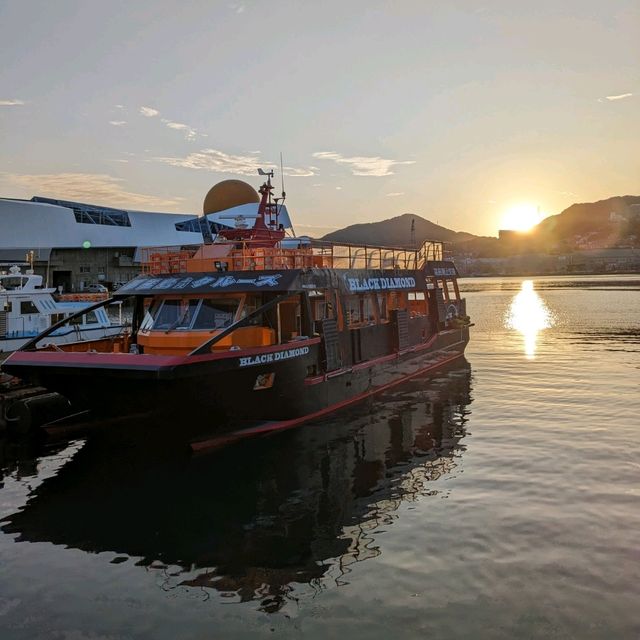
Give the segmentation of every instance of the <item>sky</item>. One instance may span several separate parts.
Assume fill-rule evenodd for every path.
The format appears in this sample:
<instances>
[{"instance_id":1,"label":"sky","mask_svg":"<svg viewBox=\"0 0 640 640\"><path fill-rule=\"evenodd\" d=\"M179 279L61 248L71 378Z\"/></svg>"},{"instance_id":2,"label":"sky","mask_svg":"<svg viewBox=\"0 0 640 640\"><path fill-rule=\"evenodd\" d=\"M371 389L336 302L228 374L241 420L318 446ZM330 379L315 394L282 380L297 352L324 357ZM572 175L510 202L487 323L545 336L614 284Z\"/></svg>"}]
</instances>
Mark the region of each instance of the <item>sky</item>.
<instances>
[{"instance_id":1,"label":"sky","mask_svg":"<svg viewBox=\"0 0 640 640\"><path fill-rule=\"evenodd\" d=\"M513 206L527 204L553 215L574 202L589 202L616 195L640 194L640 4L637 0L433 1L207 1L129 0L125 2L0 0L0 197L28 198L35 194L132 209L201 214L204 195L214 183L240 177L258 187L257 167L277 166L282 152L288 205L298 233L321 234L350 224L372 222L411 212L458 231L495 236Z\"/></svg>"}]
</instances>

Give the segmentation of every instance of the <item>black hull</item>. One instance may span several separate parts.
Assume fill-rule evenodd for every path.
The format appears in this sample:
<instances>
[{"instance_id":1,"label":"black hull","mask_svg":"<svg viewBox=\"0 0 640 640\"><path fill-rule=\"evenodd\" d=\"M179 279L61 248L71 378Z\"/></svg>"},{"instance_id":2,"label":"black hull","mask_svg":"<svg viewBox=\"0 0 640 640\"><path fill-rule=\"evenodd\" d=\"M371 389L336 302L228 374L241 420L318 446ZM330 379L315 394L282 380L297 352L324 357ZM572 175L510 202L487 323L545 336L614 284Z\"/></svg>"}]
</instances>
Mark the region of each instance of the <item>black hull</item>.
<instances>
[{"instance_id":1,"label":"black hull","mask_svg":"<svg viewBox=\"0 0 640 640\"><path fill-rule=\"evenodd\" d=\"M52 361L43 366L16 363L10 367L12 374L25 377L67 397L77 409L90 409L95 416L124 416L133 413L150 412L171 413L180 415L203 414L207 416L207 430L232 430L240 422L284 422L292 425L335 410L384 390L422 373L437 368L462 357L469 338L469 330L465 327L438 333L426 343L415 345L403 351L385 355L320 375L316 373L321 356L321 346L318 339L300 347L294 343L286 353L292 357L265 356L235 357L210 360L195 358L191 361L173 366L121 367L106 365L103 358L88 359L74 366L68 362L57 366ZM261 357L267 361L257 362Z\"/></svg>"}]
</instances>

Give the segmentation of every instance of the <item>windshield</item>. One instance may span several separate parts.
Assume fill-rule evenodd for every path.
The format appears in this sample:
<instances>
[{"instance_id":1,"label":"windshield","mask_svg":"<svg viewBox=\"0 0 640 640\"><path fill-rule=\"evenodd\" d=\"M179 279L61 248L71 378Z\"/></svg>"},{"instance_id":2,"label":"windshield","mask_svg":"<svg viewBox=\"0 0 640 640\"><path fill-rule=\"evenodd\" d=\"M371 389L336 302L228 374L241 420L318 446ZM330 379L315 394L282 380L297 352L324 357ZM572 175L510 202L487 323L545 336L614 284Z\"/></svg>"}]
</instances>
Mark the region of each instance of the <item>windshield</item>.
<instances>
[{"instance_id":1,"label":"windshield","mask_svg":"<svg viewBox=\"0 0 640 640\"><path fill-rule=\"evenodd\" d=\"M191 326L199 301L192 299L176 299L172 300L165 300L159 309L155 318L153 328L159 330L187 329Z\"/></svg>"},{"instance_id":2,"label":"windshield","mask_svg":"<svg viewBox=\"0 0 640 640\"><path fill-rule=\"evenodd\" d=\"M27 277L14 276L12 277L6 277L0 278L0 285L7 290L15 290L23 287L26 283L28 279Z\"/></svg>"},{"instance_id":3,"label":"windshield","mask_svg":"<svg viewBox=\"0 0 640 640\"><path fill-rule=\"evenodd\" d=\"M234 321L240 302L240 297L226 297L214 299L166 299L157 303L146 313L141 329L146 330L152 329L165 331L190 329L195 330L203 330L220 329L230 326Z\"/></svg>"},{"instance_id":4,"label":"windshield","mask_svg":"<svg viewBox=\"0 0 640 640\"><path fill-rule=\"evenodd\" d=\"M239 301L237 298L226 298L224 299L203 299L201 305L194 323L193 328L198 330L207 329L215 329L227 327L233 322L238 307Z\"/></svg>"}]
</instances>

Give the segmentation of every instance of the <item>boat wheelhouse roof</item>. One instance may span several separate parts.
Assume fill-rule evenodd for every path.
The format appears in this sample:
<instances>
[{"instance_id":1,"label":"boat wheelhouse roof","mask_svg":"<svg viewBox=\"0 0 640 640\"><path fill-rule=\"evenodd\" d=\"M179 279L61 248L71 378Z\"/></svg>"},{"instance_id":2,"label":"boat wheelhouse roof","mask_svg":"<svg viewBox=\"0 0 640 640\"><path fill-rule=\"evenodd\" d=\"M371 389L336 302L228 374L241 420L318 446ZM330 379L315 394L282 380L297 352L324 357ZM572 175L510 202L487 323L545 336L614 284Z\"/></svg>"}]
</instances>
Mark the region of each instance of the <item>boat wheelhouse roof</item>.
<instances>
[{"instance_id":1,"label":"boat wheelhouse roof","mask_svg":"<svg viewBox=\"0 0 640 640\"><path fill-rule=\"evenodd\" d=\"M115 297L165 295L210 294L232 292L297 291L333 288L349 293L358 293L376 291L410 290L423 287L426 278L456 278L458 274L454 264L448 261L427 262L422 269L338 269L316 268L276 270L205 272L174 274L142 275L126 284L117 291Z\"/></svg>"}]
</instances>

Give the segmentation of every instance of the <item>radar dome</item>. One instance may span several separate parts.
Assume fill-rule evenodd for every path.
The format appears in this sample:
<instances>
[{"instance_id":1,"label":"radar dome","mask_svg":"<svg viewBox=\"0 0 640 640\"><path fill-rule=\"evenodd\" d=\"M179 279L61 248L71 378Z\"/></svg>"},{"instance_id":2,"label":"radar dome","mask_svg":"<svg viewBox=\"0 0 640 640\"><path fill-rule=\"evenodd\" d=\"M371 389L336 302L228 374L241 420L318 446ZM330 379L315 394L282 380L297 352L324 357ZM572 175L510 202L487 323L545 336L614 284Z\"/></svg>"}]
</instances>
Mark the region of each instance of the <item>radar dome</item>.
<instances>
[{"instance_id":1,"label":"radar dome","mask_svg":"<svg viewBox=\"0 0 640 640\"><path fill-rule=\"evenodd\" d=\"M243 181L234 179L230 179L218 183L211 188L205 197L203 205L203 212L205 215L214 213L238 206L251 203L260 203L259 193L249 184Z\"/></svg>"}]
</instances>

